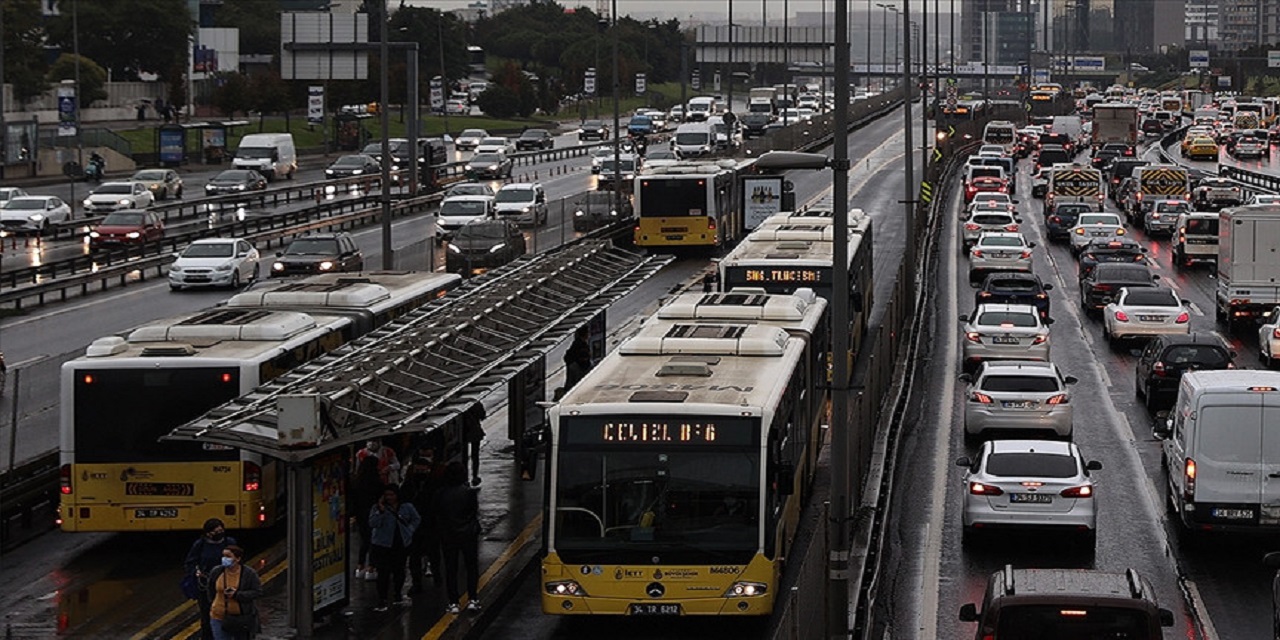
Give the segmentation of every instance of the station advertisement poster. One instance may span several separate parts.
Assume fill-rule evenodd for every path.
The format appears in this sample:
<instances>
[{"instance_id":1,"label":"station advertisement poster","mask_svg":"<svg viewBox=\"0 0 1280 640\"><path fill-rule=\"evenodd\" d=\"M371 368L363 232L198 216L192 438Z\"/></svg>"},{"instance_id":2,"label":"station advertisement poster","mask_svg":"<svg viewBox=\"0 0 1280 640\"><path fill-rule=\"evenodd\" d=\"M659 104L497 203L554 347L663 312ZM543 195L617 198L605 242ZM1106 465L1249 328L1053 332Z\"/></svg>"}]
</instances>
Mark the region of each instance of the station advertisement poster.
<instances>
[{"instance_id":1,"label":"station advertisement poster","mask_svg":"<svg viewBox=\"0 0 1280 640\"><path fill-rule=\"evenodd\" d=\"M161 126L158 132L158 140L159 160L161 164L169 165L181 163L185 158L186 130L179 126Z\"/></svg>"},{"instance_id":2,"label":"station advertisement poster","mask_svg":"<svg viewBox=\"0 0 1280 640\"><path fill-rule=\"evenodd\" d=\"M57 91L58 121L57 136L62 137L68 137L77 135L77 111L78 107L76 97L75 88L67 86L58 86Z\"/></svg>"},{"instance_id":3,"label":"station advertisement poster","mask_svg":"<svg viewBox=\"0 0 1280 640\"><path fill-rule=\"evenodd\" d=\"M754 229L764 222L767 218L781 212L782 206L783 176L765 176L748 178L743 180L744 193L745 197L743 202L745 225L746 229Z\"/></svg>"},{"instance_id":4,"label":"station advertisement poster","mask_svg":"<svg viewBox=\"0 0 1280 640\"><path fill-rule=\"evenodd\" d=\"M346 568L348 553L348 523L345 511L346 459L341 449L313 460L312 465L313 503L312 551L313 557L313 611L319 613L336 606L341 606L349 600Z\"/></svg>"},{"instance_id":5,"label":"station advertisement poster","mask_svg":"<svg viewBox=\"0 0 1280 640\"><path fill-rule=\"evenodd\" d=\"M308 87L308 105L307 118L309 123L323 123L325 111L325 87L321 85L313 85Z\"/></svg>"}]
</instances>

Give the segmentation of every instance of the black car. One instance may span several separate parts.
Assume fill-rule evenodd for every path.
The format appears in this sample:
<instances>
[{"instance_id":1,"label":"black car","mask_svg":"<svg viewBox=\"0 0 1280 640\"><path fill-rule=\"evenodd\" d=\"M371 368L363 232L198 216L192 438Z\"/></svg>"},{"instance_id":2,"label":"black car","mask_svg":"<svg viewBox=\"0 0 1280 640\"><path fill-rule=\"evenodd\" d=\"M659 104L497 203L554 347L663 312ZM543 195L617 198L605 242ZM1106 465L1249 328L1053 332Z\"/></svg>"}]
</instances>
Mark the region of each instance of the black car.
<instances>
[{"instance_id":1,"label":"black car","mask_svg":"<svg viewBox=\"0 0 1280 640\"><path fill-rule=\"evenodd\" d=\"M1046 146L1060 146L1074 157L1075 150L1075 143L1067 133L1062 133L1046 132L1040 136L1039 142L1042 150Z\"/></svg>"},{"instance_id":2,"label":"black car","mask_svg":"<svg viewBox=\"0 0 1280 640\"><path fill-rule=\"evenodd\" d=\"M1045 220L1046 236L1050 241L1059 240L1067 240L1070 235L1070 230L1075 226L1080 214L1085 213L1096 212L1095 208L1086 203L1062 203L1052 208L1045 207Z\"/></svg>"},{"instance_id":3,"label":"black car","mask_svg":"<svg viewBox=\"0 0 1280 640\"><path fill-rule=\"evenodd\" d=\"M609 139L609 127L603 122L599 120L586 120L579 129L578 136L579 141L594 140L603 141Z\"/></svg>"},{"instance_id":4,"label":"black car","mask_svg":"<svg viewBox=\"0 0 1280 640\"><path fill-rule=\"evenodd\" d=\"M363 270L364 265L362 253L350 234L344 233L320 233L297 237L291 241L284 251L277 253L277 257L270 272L272 277L339 272L354 272Z\"/></svg>"},{"instance_id":5,"label":"black car","mask_svg":"<svg viewBox=\"0 0 1280 640\"><path fill-rule=\"evenodd\" d=\"M1105 263L1096 265L1087 275L1080 280L1080 294L1081 306L1087 314L1096 314L1107 304L1107 300L1118 294L1122 287L1155 287L1159 276L1151 272L1146 264Z\"/></svg>"},{"instance_id":6,"label":"black car","mask_svg":"<svg viewBox=\"0 0 1280 640\"><path fill-rule=\"evenodd\" d=\"M1165 128L1164 124L1162 121L1155 118L1146 118L1141 121L1140 129L1143 134L1150 136L1158 136L1163 135Z\"/></svg>"},{"instance_id":7,"label":"black car","mask_svg":"<svg viewBox=\"0 0 1280 640\"><path fill-rule=\"evenodd\" d=\"M991 303L1002 304L1026 304L1036 307L1042 318L1049 318L1050 300L1047 292L1053 289L1053 284L1043 283L1039 277L1033 274L1017 272L1002 272L987 275L975 294L975 306Z\"/></svg>"},{"instance_id":8,"label":"black car","mask_svg":"<svg viewBox=\"0 0 1280 640\"><path fill-rule=\"evenodd\" d=\"M1060 145L1043 145L1040 149L1035 162L1036 169L1053 166L1054 164L1065 163L1071 163L1073 160L1073 154L1069 152L1066 148Z\"/></svg>"},{"instance_id":9,"label":"black car","mask_svg":"<svg viewBox=\"0 0 1280 640\"><path fill-rule=\"evenodd\" d=\"M465 166L465 174L468 179L497 179L510 178L513 168L513 160L505 154L499 153L481 153L473 156Z\"/></svg>"},{"instance_id":10,"label":"black car","mask_svg":"<svg viewBox=\"0 0 1280 640\"><path fill-rule=\"evenodd\" d=\"M1117 190L1122 181L1127 178L1131 177L1135 168L1147 164L1146 160L1125 156L1121 156L1111 161L1106 170L1106 176L1108 187L1108 197L1114 202L1118 203Z\"/></svg>"},{"instance_id":11,"label":"black car","mask_svg":"<svg viewBox=\"0 0 1280 640\"><path fill-rule=\"evenodd\" d=\"M469 275L478 271L496 268L507 264L525 253L526 247L524 235L512 221L492 219L468 223L457 231L449 242L446 254L446 268L448 272Z\"/></svg>"},{"instance_id":12,"label":"black car","mask_svg":"<svg viewBox=\"0 0 1280 640\"><path fill-rule=\"evenodd\" d=\"M548 130L544 129L527 129L515 140L516 151L539 150L548 150L554 148L554 138Z\"/></svg>"},{"instance_id":13,"label":"black car","mask_svg":"<svg viewBox=\"0 0 1280 640\"><path fill-rule=\"evenodd\" d=\"M1124 264L1147 264L1147 259L1144 247L1134 240L1117 236L1109 238L1101 238L1091 241L1083 247L1078 256L1078 279L1083 279L1099 264L1117 263Z\"/></svg>"},{"instance_id":14,"label":"black car","mask_svg":"<svg viewBox=\"0 0 1280 640\"><path fill-rule=\"evenodd\" d=\"M264 190L267 188L267 179L255 170L240 169L222 171L211 179L204 187L206 195L218 195L239 193Z\"/></svg>"},{"instance_id":15,"label":"black car","mask_svg":"<svg viewBox=\"0 0 1280 640\"><path fill-rule=\"evenodd\" d=\"M768 132L768 126L773 120L770 114L764 113L746 113L739 120L742 126L742 134L745 139L750 139L763 136Z\"/></svg>"},{"instance_id":16,"label":"black car","mask_svg":"<svg viewBox=\"0 0 1280 640\"><path fill-rule=\"evenodd\" d=\"M1103 148L1096 151L1091 158L1091 165L1096 168L1103 169L1109 165L1112 161L1122 154L1114 149L1107 149Z\"/></svg>"},{"instance_id":17,"label":"black car","mask_svg":"<svg viewBox=\"0 0 1280 640\"><path fill-rule=\"evenodd\" d=\"M1144 399L1146 407L1151 411L1169 407L1176 396L1181 377L1185 372L1195 370L1219 370L1232 368L1235 355L1218 335L1210 332L1192 332L1194 333L1156 336L1147 343L1136 363L1135 392L1138 397Z\"/></svg>"},{"instance_id":18,"label":"black car","mask_svg":"<svg viewBox=\"0 0 1280 640\"><path fill-rule=\"evenodd\" d=\"M375 176L380 174L380 165L373 157L363 154L343 155L325 170L325 179L336 179L357 176Z\"/></svg>"},{"instance_id":19,"label":"black car","mask_svg":"<svg viewBox=\"0 0 1280 640\"><path fill-rule=\"evenodd\" d=\"M622 220L630 219L633 215L633 210L629 195L623 194L621 200L621 210L616 209L615 193L611 191L588 191L577 196L572 203L573 209L573 230L580 232L584 232Z\"/></svg>"}]
</instances>

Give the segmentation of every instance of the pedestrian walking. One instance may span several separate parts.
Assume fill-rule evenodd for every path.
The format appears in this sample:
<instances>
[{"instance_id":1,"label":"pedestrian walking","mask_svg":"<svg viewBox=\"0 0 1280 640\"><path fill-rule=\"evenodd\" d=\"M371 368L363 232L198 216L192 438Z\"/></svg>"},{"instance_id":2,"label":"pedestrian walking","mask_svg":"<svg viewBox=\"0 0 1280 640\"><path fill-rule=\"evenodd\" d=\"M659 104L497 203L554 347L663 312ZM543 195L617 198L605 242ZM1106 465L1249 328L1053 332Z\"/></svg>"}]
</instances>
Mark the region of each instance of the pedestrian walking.
<instances>
[{"instance_id":1,"label":"pedestrian walking","mask_svg":"<svg viewBox=\"0 0 1280 640\"><path fill-rule=\"evenodd\" d=\"M253 568L243 565L244 549L235 545L229 545L222 553L221 565L211 571L208 592L212 601L210 620L214 640L250 640L258 630L258 615L256 601L262 594L262 584L259 576Z\"/></svg>"},{"instance_id":2,"label":"pedestrian walking","mask_svg":"<svg viewBox=\"0 0 1280 640\"><path fill-rule=\"evenodd\" d=\"M369 522L369 514L382 495L382 490L385 485L381 480L378 471L378 460L373 457L366 457L358 463L350 494L350 512L360 537L355 574L356 579L376 580L378 574L369 560L371 544L371 532Z\"/></svg>"},{"instance_id":3,"label":"pedestrian walking","mask_svg":"<svg viewBox=\"0 0 1280 640\"><path fill-rule=\"evenodd\" d=\"M445 473L445 486L438 491L432 503L432 513L436 520L441 543L445 572L444 579L449 602L445 613L456 614L460 612L460 578L465 580L468 598L467 611L477 611L482 607L478 595L478 538L480 531L478 515L478 500L476 490L467 485L466 468L457 461L449 463ZM464 567L460 576L459 559Z\"/></svg>"},{"instance_id":4,"label":"pedestrian walking","mask_svg":"<svg viewBox=\"0 0 1280 640\"><path fill-rule=\"evenodd\" d=\"M396 453L391 447L384 445L379 440L369 440L364 448L357 452L357 463L372 455L378 462L378 471L383 485L391 484L399 485L401 481L400 472L401 466Z\"/></svg>"},{"instance_id":5,"label":"pedestrian walking","mask_svg":"<svg viewBox=\"0 0 1280 640\"><path fill-rule=\"evenodd\" d=\"M441 484L443 469L434 463L434 451L430 448L423 448L409 467L406 479L402 487L402 499L414 505L422 519L414 534L409 550L409 576L411 581L410 594L422 593L425 578L431 578L435 586L441 586L443 570L440 559L440 543L431 511L432 501Z\"/></svg>"},{"instance_id":6,"label":"pedestrian walking","mask_svg":"<svg viewBox=\"0 0 1280 640\"><path fill-rule=\"evenodd\" d=\"M463 436L468 448L468 457L471 468L471 486L477 486L482 482L479 474L480 462L480 448L485 435L483 427L483 422L487 415L483 404L478 401L467 408L462 417L463 427Z\"/></svg>"},{"instance_id":7,"label":"pedestrian walking","mask_svg":"<svg viewBox=\"0 0 1280 640\"><path fill-rule=\"evenodd\" d=\"M406 563L408 548L421 521L419 513L411 503L401 503L399 489L392 484L384 488L382 497L370 512L369 521L373 536L371 553L377 572L377 590L379 602L374 611L387 612L391 601L400 601L405 581Z\"/></svg>"},{"instance_id":8,"label":"pedestrian walking","mask_svg":"<svg viewBox=\"0 0 1280 640\"><path fill-rule=\"evenodd\" d=\"M212 603L208 588L210 575L215 568L220 566L224 550L228 547L236 544L236 540L226 534L224 523L220 519L210 518L204 523L201 536L193 543L184 560L185 575L193 582L200 615L202 640L215 640L210 622L210 610Z\"/></svg>"}]
</instances>

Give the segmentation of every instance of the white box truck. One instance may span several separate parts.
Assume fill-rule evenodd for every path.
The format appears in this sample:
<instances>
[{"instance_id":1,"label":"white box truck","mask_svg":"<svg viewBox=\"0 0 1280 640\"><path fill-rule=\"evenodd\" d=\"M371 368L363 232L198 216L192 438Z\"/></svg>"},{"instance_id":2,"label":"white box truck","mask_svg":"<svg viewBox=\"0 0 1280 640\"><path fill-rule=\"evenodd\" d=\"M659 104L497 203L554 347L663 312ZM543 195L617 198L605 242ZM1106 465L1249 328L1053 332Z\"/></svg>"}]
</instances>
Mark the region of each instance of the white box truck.
<instances>
[{"instance_id":1,"label":"white box truck","mask_svg":"<svg viewBox=\"0 0 1280 640\"><path fill-rule=\"evenodd\" d=\"M1092 144L1096 149L1107 143L1121 143L1132 146L1137 144L1138 136L1138 109L1136 104L1101 103L1095 106L1092 133Z\"/></svg>"},{"instance_id":2,"label":"white box truck","mask_svg":"<svg viewBox=\"0 0 1280 640\"><path fill-rule=\"evenodd\" d=\"M280 178L292 179L298 168L296 148L291 134L283 133L246 134L241 140L232 163L235 168L256 170L269 180Z\"/></svg>"},{"instance_id":3,"label":"white box truck","mask_svg":"<svg viewBox=\"0 0 1280 640\"><path fill-rule=\"evenodd\" d=\"M1217 318L1226 322L1229 328L1239 321L1256 319L1280 303L1280 205L1249 205L1223 209L1219 214L1216 306Z\"/></svg>"}]
</instances>

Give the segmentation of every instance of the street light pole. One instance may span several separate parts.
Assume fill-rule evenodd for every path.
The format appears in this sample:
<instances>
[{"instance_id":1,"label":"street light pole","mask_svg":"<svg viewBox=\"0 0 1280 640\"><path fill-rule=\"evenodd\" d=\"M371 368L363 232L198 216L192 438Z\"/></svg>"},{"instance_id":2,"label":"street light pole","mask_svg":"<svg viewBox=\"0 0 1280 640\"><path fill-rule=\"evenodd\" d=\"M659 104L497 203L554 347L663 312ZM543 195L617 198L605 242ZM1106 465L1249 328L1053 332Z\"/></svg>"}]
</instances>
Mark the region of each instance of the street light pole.
<instances>
[{"instance_id":1,"label":"street light pole","mask_svg":"<svg viewBox=\"0 0 1280 640\"><path fill-rule=\"evenodd\" d=\"M728 82L728 113L733 111L734 50L735 46L733 15L733 0L728 0L728 39L729 37L727 78Z\"/></svg>"},{"instance_id":2,"label":"street light pole","mask_svg":"<svg viewBox=\"0 0 1280 640\"><path fill-rule=\"evenodd\" d=\"M613 69L612 73L613 97L613 125L612 129L613 141L614 174L613 178L614 194L614 211L622 212L622 191L620 157L620 76L619 49L619 26L617 4L617 0L612 0L612 6L611 15L613 35ZM566 223L562 219L561 224Z\"/></svg>"},{"instance_id":3,"label":"street light pole","mask_svg":"<svg viewBox=\"0 0 1280 640\"><path fill-rule=\"evenodd\" d=\"M390 152L390 125L388 105L389 99L388 23L389 19L387 0L381 0L381 7L379 31L380 37L379 49L380 61L380 94L379 113L381 121L381 134L382 138L381 149L382 158L381 167L381 191L380 195L382 244L382 269L387 270L394 269L394 260L392 240L391 185L390 168L392 159ZM410 160L416 163L417 149L410 149Z\"/></svg>"}]
</instances>

